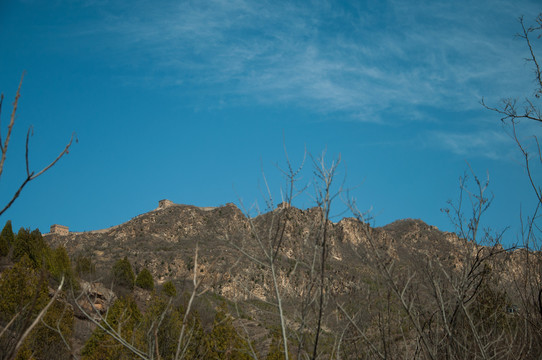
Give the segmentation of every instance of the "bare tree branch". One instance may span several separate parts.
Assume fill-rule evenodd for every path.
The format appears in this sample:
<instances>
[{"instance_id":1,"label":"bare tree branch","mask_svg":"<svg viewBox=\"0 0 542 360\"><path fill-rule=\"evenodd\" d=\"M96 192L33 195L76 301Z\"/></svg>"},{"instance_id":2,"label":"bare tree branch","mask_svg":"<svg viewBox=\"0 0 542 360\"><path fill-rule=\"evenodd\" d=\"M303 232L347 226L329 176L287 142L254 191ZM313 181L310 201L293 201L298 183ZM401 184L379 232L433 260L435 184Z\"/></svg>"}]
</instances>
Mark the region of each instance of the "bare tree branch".
<instances>
[{"instance_id":1,"label":"bare tree branch","mask_svg":"<svg viewBox=\"0 0 542 360\"><path fill-rule=\"evenodd\" d=\"M36 173L36 172L30 170L29 151L29 145L30 137L33 133L33 128L31 125L27 132L25 146L25 160L26 176L8 202L0 211L0 216L8 209L12 206L15 201L20 195L26 185L40 176L56 164L64 155L68 154L74 139L77 143L77 139L74 132L63 151L51 162ZM4 141L0 135L0 148L1 152L0 163L0 177L2 176L4 168L7 153L16 117L16 113L20 96L20 91L24 77L24 73L23 73L16 93L7 133L5 140ZM3 95L0 96L0 114L3 101Z\"/></svg>"}]
</instances>

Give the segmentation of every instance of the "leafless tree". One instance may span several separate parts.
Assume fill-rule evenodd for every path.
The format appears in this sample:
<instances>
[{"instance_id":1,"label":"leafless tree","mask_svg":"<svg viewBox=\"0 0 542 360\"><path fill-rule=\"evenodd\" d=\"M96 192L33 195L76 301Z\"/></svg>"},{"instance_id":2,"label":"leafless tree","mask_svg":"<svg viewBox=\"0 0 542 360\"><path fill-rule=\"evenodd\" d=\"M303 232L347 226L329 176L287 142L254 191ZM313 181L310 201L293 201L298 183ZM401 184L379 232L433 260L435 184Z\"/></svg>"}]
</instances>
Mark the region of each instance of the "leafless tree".
<instances>
[{"instance_id":1,"label":"leafless tree","mask_svg":"<svg viewBox=\"0 0 542 360\"><path fill-rule=\"evenodd\" d=\"M521 157L528 182L532 192L533 206L526 214L523 209L519 212L522 225L520 240L523 249L517 251L514 255L515 264L520 266L521 271L515 272L516 277L514 282L516 293L520 300L520 314L530 326L530 335L534 336L536 342L542 343L542 258L539 253L542 249L542 226L541 222L542 192L540 173L542 169L542 154L538 137L535 133L525 133L534 124L542 126L541 98L542 94L542 72L537 54L540 48L534 45L541 40L542 34L542 13L537 16L532 26L526 25L523 16L519 18L522 31L516 36L524 41L529 51L529 57L525 60L532 65L535 83L533 94L520 101L514 98L507 98L503 99L500 106L489 106L482 100L483 106L499 115L506 130L515 143Z\"/></svg>"},{"instance_id":2,"label":"leafless tree","mask_svg":"<svg viewBox=\"0 0 542 360\"><path fill-rule=\"evenodd\" d=\"M506 359L517 353L517 319L506 315L506 297L499 295L492 270L498 263L497 258L505 252L500 244L501 235L481 230L481 219L491 202L486 192L489 181L482 181L472 173L474 186L472 192L467 185L467 177L460 178L460 194L458 202L451 202L445 211L457 228L457 236L454 241L454 254L447 259L431 254L420 254L406 263L388 253L372 227L368 225L367 215L358 210L354 201L350 201L351 210L363 224L360 241L367 246L355 250L366 251L379 282L389 291L383 312L377 314L379 337L372 336L370 329L355 322L356 314L349 313L339 304L341 310L369 348L369 358L387 359L402 356L419 359ZM464 214L464 201L468 204L467 209L472 213L468 218Z\"/></svg>"},{"instance_id":3,"label":"leafless tree","mask_svg":"<svg viewBox=\"0 0 542 360\"><path fill-rule=\"evenodd\" d=\"M0 216L8 209L12 206L15 201L20 195L26 185L40 176L53 167L64 155L68 154L70 148L75 138L75 134L72 135L68 143L56 158L47 165L37 172L30 169L29 152L29 146L30 138L33 133L33 129L31 126L27 132L25 146L25 160L26 176L9 200L0 211ZM20 81L13 104L10 120L5 138L0 135L0 148L1 152L0 163L0 177L2 176L13 129L15 123L18 104L20 96L20 92L24 76L24 73ZM2 93L0 96L0 115L4 97Z\"/></svg>"},{"instance_id":4,"label":"leafless tree","mask_svg":"<svg viewBox=\"0 0 542 360\"><path fill-rule=\"evenodd\" d=\"M515 99L504 99L500 107L491 107L482 101L485 107L499 114L505 127L519 149L528 180L534 195L535 205L531 213L526 217L522 214L523 227L521 235L523 249L503 249L501 244L502 232L493 233L481 226L483 217L493 198L488 192L489 178L482 180L471 171L460 179L460 194L457 202L450 202L445 210L457 230L455 253L452 260L440 257L420 255L414 262L403 264L383 247L366 214L359 211L354 200L349 201L352 211L363 224L361 235L366 246L355 250L368 252L359 256L364 259L368 258L376 271L375 280L386 288L392 296L384 305L384 312L377 312L377 330L360 322L360 313L350 311L342 304L338 304L339 309L359 336L358 340L367 350L363 352L366 358L477 359L539 358L542 340L542 274L540 210L542 203L542 189L538 178L542 164L542 156L537 136L533 134L530 139L523 137L525 123L533 122L542 124L542 115L539 102L542 95L542 77L534 43L542 35L542 15L538 15L534 26L527 27L520 17L522 33L517 36L526 42L530 56L527 60L533 64L536 83L534 94L520 103ZM396 328L395 334L386 330ZM405 319L410 326L403 326Z\"/></svg>"},{"instance_id":5,"label":"leafless tree","mask_svg":"<svg viewBox=\"0 0 542 360\"><path fill-rule=\"evenodd\" d=\"M275 207L272 194L265 179L267 195L265 199L268 211L264 213L257 211L257 216L253 217L245 208L249 225L248 233L236 242L227 237L231 245L254 264L262 269L265 274L269 274L269 279L274 296L266 301L276 308L281 335L282 353L287 360L294 354L297 359L315 359L320 356L319 345L329 295L327 287L326 266L329 255L329 242L330 214L332 202L341 192L342 186L334 187L341 157L330 163L325 162L325 153L317 158L311 156L314 179L312 186L299 184L306 156L299 167L294 167L286 152L286 168L279 168L285 179L285 185L281 193L282 203ZM315 207L311 209L310 219L304 228L294 230L296 214L299 210L292 207L292 201L301 194L310 190L314 191L312 197ZM285 294L280 278L288 278L291 283L297 283L300 292L294 296ZM298 345L295 353L289 348L291 341ZM295 324L287 321L295 319Z\"/></svg>"},{"instance_id":6,"label":"leafless tree","mask_svg":"<svg viewBox=\"0 0 542 360\"><path fill-rule=\"evenodd\" d=\"M541 351L542 282L541 233L539 210L542 204L542 190L538 178L542 158L538 138L534 134L529 141L522 136L524 122L542 123L542 116L539 105L542 94L542 77L532 38L540 39L542 31L542 15L538 15L535 26L527 27L520 17L522 33L518 36L526 42L530 55L529 62L533 63L537 89L531 98L526 98L521 105L516 99L504 99L501 107L491 107L482 102L485 107L499 114L503 123L520 151L529 183L533 191L535 203L534 210L526 217L522 217L524 226L522 230L523 250L503 249L501 244L502 232L493 233L481 226L483 217L493 198L488 192L489 178L482 180L471 171L460 179L460 194L457 202L450 202L444 211L456 227L455 254L449 258L419 255L417 260L405 265L385 248L372 227L367 214L358 210L354 200L349 200L350 208L363 225L360 242L367 245L356 249L361 259L368 259L376 271L375 280L393 295L384 304L384 312L378 312L376 329L360 322L360 313L350 311L342 304L338 304L339 309L359 336L358 341L365 347L364 358L469 359L506 359L511 358L538 359ZM396 328L395 334L386 330Z\"/></svg>"}]
</instances>

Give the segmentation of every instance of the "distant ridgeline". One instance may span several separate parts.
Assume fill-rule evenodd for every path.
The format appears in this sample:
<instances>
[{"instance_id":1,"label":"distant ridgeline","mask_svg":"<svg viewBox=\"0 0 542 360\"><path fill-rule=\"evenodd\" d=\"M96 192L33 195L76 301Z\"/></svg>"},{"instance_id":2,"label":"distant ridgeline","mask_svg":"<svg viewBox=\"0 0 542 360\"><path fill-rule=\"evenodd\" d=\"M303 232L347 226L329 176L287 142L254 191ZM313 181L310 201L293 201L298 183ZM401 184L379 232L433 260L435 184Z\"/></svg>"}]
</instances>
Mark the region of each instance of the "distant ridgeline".
<instances>
[{"instance_id":1,"label":"distant ridgeline","mask_svg":"<svg viewBox=\"0 0 542 360\"><path fill-rule=\"evenodd\" d=\"M70 227L58 224L54 224L50 226L50 230L49 234L53 234L58 235L64 236L69 234L70 233L69 228ZM165 209L172 206L176 205L178 205L173 202L167 199L163 199L158 201L158 208L155 210L160 210ZM210 210L214 208L201 208L205 210ZM44 234L44 235L48 235L48 234Z\"/></svg>"}]
</instances>

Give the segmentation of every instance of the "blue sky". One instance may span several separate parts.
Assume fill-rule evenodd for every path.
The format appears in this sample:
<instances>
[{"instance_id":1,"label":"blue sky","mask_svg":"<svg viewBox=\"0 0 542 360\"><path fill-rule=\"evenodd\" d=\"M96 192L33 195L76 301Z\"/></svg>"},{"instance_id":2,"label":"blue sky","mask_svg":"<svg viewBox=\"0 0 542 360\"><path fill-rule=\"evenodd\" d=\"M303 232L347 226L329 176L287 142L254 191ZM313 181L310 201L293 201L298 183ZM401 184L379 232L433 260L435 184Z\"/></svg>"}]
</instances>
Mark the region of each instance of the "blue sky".
<instances>
[{"instance_id":1,"label":"blue sky","mask_svg":"<svg viewBox=\"0 0 542 360\"><path fill-rule=\"evenodd\" d=\"M506 241L514 241L519 228L519 210L532 211L532 196L516 148L495 114L479 105L482 98L495 105L501 98L530 96L535 86L525 44L513 36L521 30L517 17L523 15L529 24L542 9L538 1L224 1L115 1L99 0L9 1L0 2L0 91L4 92L3 135L20 76L26 70L17 121L2 180L1 199L7 199L24 176L24 137L29 124L34 126L30 155L32 168L38 169L57 155L74 131L79 141L57 166L30 185L3 218L13 220L15 227L39 227L44 233L52 223L64 224L77 231L105 228L155 208L159 199L201 206L215 206L231 202L263 206L261 195L263 170L277 200L280 196L281 177L274 164L284 164L283 142L293 162L300 163L305 149L316 156L326 149L329 160L341 154L346 181L361 208L372 208L377 226L402 218L419 218L444 230L454 230L440 209L458 195L458 179L470 166L481 177L490 176L490 189L496 197L484 224L498 230L510 225ZM522 136L541 134L537 124L523 123ZM299 208L311 206L310 192L297 200ZM301 182L312 182L311 170L307 167ZM337 215L345 207L339 199L335 207Z\"/></svg>"}]
</instances>

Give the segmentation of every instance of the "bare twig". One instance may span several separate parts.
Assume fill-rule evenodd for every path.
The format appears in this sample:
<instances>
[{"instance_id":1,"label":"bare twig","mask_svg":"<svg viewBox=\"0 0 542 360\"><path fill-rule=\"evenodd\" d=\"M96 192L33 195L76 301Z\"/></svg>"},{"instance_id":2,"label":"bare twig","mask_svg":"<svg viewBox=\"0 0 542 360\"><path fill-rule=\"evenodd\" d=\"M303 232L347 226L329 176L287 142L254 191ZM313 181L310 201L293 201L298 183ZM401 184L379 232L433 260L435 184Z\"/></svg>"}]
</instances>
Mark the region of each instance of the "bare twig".
<instances>
[{"instance_id":1,"label":"bare twig","mask_svg":"<svg viewBox=\"0 0 542 360\"><path fill-rule=\"evenodd\" d=\"M186 345L181 353L181 346L183 342L186 329L187 320L190 313L193 301L198 293L198 289L201 284L201 280L198 280L198 244L196 243L195 253L194 258L193 281L193 289L183 317L182 325L181 330L179 337L177 341L177 348L175 356L175 360L182 359L186 351Z\"/></svg>"},{"instance_id":2,"label":"bare twig","mask_svg":"<svg viewBox=\"0 0 542 360\"><path fill-rule=\"evenodd\" d=\"M12 206L15 201L20 195L25 186L30 182L34 180L54 166L62 157L68 153L74 139L77 141L75 134L72 134L70 140L62 152L51 162L39 171L37 173L30 170L29 151L29 143L33 130L32 125L27 132L25 146L25 158L26 176L8 202L0 211L0 216L8 209ZM4 141L0 135L0 148L1 152L0 163L0 177L2 176L4 168L7 153L16 117L16 113L20 96L20 91L24 77L23 73L16 93L7 133L5 140ZM3 101L3 94L0 98L0 112Z\"/></svg>"}]
</instances>

